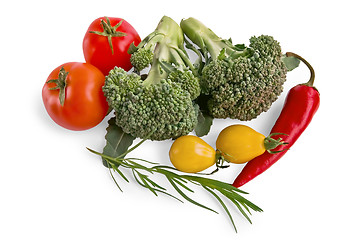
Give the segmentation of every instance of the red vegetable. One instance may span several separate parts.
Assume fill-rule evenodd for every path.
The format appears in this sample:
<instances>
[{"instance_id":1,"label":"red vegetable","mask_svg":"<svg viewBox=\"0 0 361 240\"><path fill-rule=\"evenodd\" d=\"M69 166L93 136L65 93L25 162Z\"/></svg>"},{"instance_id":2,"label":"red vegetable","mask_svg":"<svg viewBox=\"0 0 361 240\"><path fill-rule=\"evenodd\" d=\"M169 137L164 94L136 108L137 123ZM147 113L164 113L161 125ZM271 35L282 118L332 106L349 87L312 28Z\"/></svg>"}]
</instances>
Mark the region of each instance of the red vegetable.
<instances>
[{"instance_id":1,"label":"red vegetable","mask_svg":"<svg viewBox=\"0 0 361 240\"><path fill-rule=\"evenodd\" d=\"M133 42L136 47L141 40L135 29L126 21L124 19L111 17L103 17L95 20L91 23L83 39L83 49L85 60L95 66L102 71L105 76L108 75L109 71L116 66L120 67L127 71L132 68L130 61L130 54L127 53L129 47Z\"/></svg>"},{"instance_id":2,"label":"red vegetable","mask_svg":"<svg viewBox=\"0 0 361 240\"><path fill-rule=\"evenodd\" d=\"M281 132L287 134L286 136L282 136L283 141L289 143L286 145L282 145L275 149L275 151L282 151L274 154L267 152L253 159L245 165L241 172L235 180L233 184L234 187L240 187L265 171L281 158L296 141L309 124L318 108L320 101L320 96L318 90L313 86L315 75L313 68L308 62L298 55L293 53L288 52L286 55L296 57L306 64L310 70L311 74L310 80L306 83L297 85L290 90L286 98L285 103L280 115L270 133L277 133Z\"/></svg>"},{"instance_id":3,"label":"red vegetable","mask_svg":"<svg viewBox=\"0 0 361 240\"><path fill-rule=\"evenodd\" d=\"M52 71L42 89L42 96L44 105L49 115L56 123L65 128L72 130L84 130L89 129L97 125L103 120L107 113L109 108L105 97L102 91L102 87L104 84L105 78L101 71L92 65L87 63L70 62L59 66Z\"/></svg>"}]
</instances>

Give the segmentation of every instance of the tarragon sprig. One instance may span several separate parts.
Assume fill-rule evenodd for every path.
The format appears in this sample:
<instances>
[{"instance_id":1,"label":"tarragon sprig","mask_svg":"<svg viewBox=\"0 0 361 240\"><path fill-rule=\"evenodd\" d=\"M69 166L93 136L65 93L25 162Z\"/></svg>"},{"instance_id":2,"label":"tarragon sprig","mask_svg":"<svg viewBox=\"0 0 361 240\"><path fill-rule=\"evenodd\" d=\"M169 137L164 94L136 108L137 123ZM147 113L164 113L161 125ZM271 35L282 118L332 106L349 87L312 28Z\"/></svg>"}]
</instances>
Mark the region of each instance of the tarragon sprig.
<instances>
[{"instance_id":1,"label":"tarragon sprig","mask_svg":"<svg viewBox=\"0 0 361 240\"><path fill-rule=\"evenodd\" d=\"M225 211L229 218L236 232L238 232L231 214L226 204L221 198L225 198L235 205L241 214L251 223L252 223L248 215L252 215L250 209L260 213L262 209L243 197L241 194L249 194L241 190L221 181L201 176L193 175L179 174L177 169L156 163L150 162L146 160L137 158L126 158L125 156L142 144L146 140L143 140L116 158L95 151L88 148L89 151L102 157L108 164L111 177L121 192L122 190L113 175L112 170L127 182L130 182L120 168L129 169L131 172L136 182L141 186L151 191L154 195L158 196L158 193L165 194L178 200L183 202L180 198L168 193L166 188L157 183L149 177L150 175L157 174L163 175L179 195L185 200L198 206L216 213L218 212L194 200L187 195L186 192L194 192L190 185L200 186L217 200ZM150 164L151 166L149 167L141 163Z\"/></svg>"}]
</instances>

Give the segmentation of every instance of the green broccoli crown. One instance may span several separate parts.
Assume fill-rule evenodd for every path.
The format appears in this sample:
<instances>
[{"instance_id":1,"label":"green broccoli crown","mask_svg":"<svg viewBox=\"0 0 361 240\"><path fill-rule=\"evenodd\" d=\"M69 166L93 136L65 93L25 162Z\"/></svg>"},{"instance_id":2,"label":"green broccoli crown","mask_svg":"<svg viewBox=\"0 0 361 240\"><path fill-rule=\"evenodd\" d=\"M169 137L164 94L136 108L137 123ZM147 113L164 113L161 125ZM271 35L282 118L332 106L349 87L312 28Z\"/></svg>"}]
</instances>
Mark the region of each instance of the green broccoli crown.
<instances>
[{"instance_id":1,"label":"green broccoli crown","mask_svg":"<svg viewBox=\"0 0 361 240\"><path fill-rule=\"evenodd\" d=\"M163 32L159 31L158 28L153 32L151 33L146 37L136 46L132 43L128 50L128 53L131 54L130 62L134 67L136 72L140 72L142 70L146 68L152 63L154 55L153 52L157 44L158 43L163 40L165 36Z\"/></svg>"},{"instance_id":2,"label":"green broccoli crown","mask_svg":"<svg viewBox=\"0 0 361 240\"><path fill-rule=\"evenodd\" d=\"M108 102L111 106L111 107L115 109L119 109L121 104L125 101L127 94L134 91L140 87L142 83L141 77L134 73L127 73L124 69L117 67L113 68L106 77L104 86L103 87L103 92L104 92Z\"/></svg>"},{"instance_id":3,"label":"green broccoli crown","mask_svg":"<svg viewBox=\"0 0 361 240\"><path fill-rule=\"evenodd\" d=\"M139 72L144 69L148 67L152 61L153 57L153 52L149 49L141 48L139 49L131 55L130 60L131 64L134 66L135 70L135 71Z\"/></svg>"},{"instance_id":4,"label":"green broccoli crown","mask_svg":"<svg viewBox=\"0 0 361 240\"><path fill-rule=\"evenodd\" d=\"M128 74L125 70L116 67L115 69L111 70L106 79L103 89L110 106L115 110L116 120L116 124L121 127L124 131L135 137L144 138L148 137L153 140L162 140L179 137L187 134L193 130L197 122L198 111L191 100L189 92L185 91L180 84L169 79L161 79L158 83L154 84L144 85L139 75L135 74Z\"/></svg>"},{"instance_id":5,"label":"green broccoli crown","mask_svg":"<svg viewBox=\"0 0 361 240\"><path fill-rule=\"evenodd\" d=\"M208 96L208 109L211 115L216 118L230 118L242 120L250 120L256 117L263 112L267 111L282 92L287 70L281 58L282 54L280 44L270 36L262 35L258 37L251 37L249 47L242 45L233 45L231 41L222 39L196 19L191 18L182 21L181 26L184 32L200 49L206 60L205 65L201 73L200 81L202 93Z\"/></svg>"},{"instance_id":6,"label":"green broccoli crown","mask_svg":"<svg viewBox=\"0 0 361 240\"><path fill-rule=\"evenodd\" d=\"M199 80L199 78L195 76L192 72L178 69L174 70L169 73L168 77L172 82L179 83L182 89L186 91L190 94L190 98L193 100L197 98L200 94L201 90Z\"/></svg>"},{"instance_id":7,"label":"green broccoli crown","mask_svg":"<svg viewBox=\"0 0 361 240\"><path fill-rule=\"evenodd\" d=\"M192 131L197 123L198 109L193 103L192 99L199 95L200 90L198 77L193 74L188 65L190 62L183 48L183 34L179 26L171 19L167 17L163 17L156 30L158 36L162 36L162 38L158 39L154 49L151 67L144 82L139 75L132 73L128 73L120 68L113 69L106 78L103 90L110 106L114 109L116 117L116 124L121 127L124 131L136 137L143 138L148 138L152 140L162 140L179 137L187 134ZM199 87L197 91L194 90L195 87Z\"/></svg>"}]
</instances>

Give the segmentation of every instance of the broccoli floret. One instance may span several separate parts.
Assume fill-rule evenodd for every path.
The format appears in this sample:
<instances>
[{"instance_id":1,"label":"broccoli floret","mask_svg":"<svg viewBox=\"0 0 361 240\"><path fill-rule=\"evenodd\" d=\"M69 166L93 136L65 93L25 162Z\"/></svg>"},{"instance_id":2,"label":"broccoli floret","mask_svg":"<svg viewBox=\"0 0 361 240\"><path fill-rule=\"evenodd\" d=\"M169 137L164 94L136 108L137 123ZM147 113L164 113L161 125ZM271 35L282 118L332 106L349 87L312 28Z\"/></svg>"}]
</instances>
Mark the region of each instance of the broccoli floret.
<instances>
[{"instance_id":1,"label":"broccoli floret","mask_svg":"<svg viewBox=\"0 0 361 240\"><path fill-rule=\"evenodd\" d=\"M149 49L142 48L132 54L130 58L130 61L134 68L136 72L139 72L144 69L148 67L152 61L153 57L153 52Z\"/></svg>"},{"instance_id":2,"label":"broccoli floret","mask_svg":"<svg viewBox=\"0 0 361 240\"><path fill-rule=\"evenodd\" d=\"M153 51L153 56L151 66L147 76L144 80L137 74L133 73L129 73L122 69L117 67L112 70L106 78L103 90L110 106L115 110L116 120L116 124L122 128L124 132L128 133L135 137L144 138L148 138L152 140L162 140L179 137L187 134L192 131L197 123L198 107L191 101L198 96L200 92L199 80L197 76L193 74L194 68L189 59L184 48L184 37L179 25L170 18L165 16L159 23L155 31L146 38L138 47L132 46L131 52L134 56L135 66L144 66L143 61L139 56L146 51L151 51L148 47L151 43Z\"/></svg>"},{"instance_id":3,"label":"broccoli floret","mask_svg":"<svg viewBox=\"0 0 361 240\"><path fill-rule=\"evenodd\" d=\"M243 120L250 120L255 118L263 112L267 111L283 90L283 83L285 82L287 69L282 59L282 54L280 44L271 36L262 35L258 37L251 37L249 47L239 44L235 45L229 40L221 39L211 30L194 18L189 18L181 22L181 28L186 35L194 44L198 46L205 60L205 65L201 71L200 82L203 95L207 95L208 103L208 110L211 115L216 118L229 118Z\"/></svg>"},{"instance_id":4,"label":"broccoli floret","mask_svg":"<svg viewBox=\"0 0 361 240\"><path fill-rule=\"evenodd\" d=\"M151 33L145 38L136 46L132 43L128 50L128 53L131 54L130 62L134 67L136 72L140 72L142 70L146 68L152 63L154 55L154 50L158 42L162 40L164 38L164 34L163 32L156 29L155 31Z\"/></svg>"}]
</instances>

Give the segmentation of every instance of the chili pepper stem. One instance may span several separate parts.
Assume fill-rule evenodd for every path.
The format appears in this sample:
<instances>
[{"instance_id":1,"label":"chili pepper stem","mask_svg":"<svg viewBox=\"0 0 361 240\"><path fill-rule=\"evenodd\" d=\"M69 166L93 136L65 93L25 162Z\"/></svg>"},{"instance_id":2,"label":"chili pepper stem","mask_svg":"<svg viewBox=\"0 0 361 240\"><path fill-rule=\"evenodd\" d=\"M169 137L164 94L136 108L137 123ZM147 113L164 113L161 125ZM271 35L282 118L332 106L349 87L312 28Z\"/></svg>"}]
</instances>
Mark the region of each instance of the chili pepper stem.
<instances>
[{"instance_id":1,"label":"chili pepper stem","mask_svg":"<svg viewBox=\"0 0 361 240\"><path fill-rule=\"evenodd\" d=\"M313 86L314 84L315 76L315 72L313 68L310 63L300 56L299 55L292 52L286 52L286 56L289 57L294 57L300 60L307 66L310 71L310 78L308 82L303 85L306 85L310 87L315 87Z\"/></svg>"}]
</instances>

